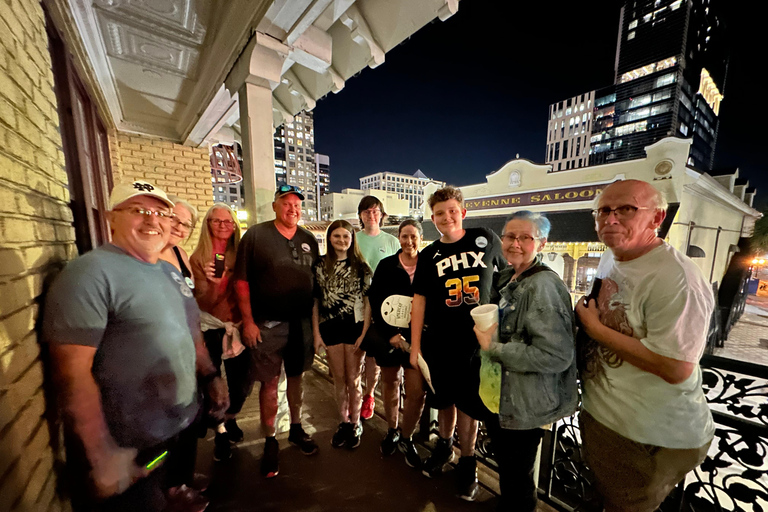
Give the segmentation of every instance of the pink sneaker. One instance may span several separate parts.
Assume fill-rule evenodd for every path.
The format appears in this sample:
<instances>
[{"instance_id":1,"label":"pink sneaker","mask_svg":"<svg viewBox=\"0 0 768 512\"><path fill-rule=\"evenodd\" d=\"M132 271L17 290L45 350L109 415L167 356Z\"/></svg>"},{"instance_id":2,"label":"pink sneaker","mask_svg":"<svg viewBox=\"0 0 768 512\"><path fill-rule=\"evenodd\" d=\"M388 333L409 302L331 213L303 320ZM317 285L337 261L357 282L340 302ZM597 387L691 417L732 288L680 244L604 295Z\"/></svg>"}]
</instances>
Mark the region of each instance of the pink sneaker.
<instances>
[{"instance_id":1,"label":"pink sneaker","mask_svg":"<svg viewBox=\"0 0 768 512\"><path fill-rule=\"evenodd\" d=\"M366 395L363 400L360 415L361 419L367 420L373 417L375 405L375 401L374 396Z\"/></svg>"}]
</instances>

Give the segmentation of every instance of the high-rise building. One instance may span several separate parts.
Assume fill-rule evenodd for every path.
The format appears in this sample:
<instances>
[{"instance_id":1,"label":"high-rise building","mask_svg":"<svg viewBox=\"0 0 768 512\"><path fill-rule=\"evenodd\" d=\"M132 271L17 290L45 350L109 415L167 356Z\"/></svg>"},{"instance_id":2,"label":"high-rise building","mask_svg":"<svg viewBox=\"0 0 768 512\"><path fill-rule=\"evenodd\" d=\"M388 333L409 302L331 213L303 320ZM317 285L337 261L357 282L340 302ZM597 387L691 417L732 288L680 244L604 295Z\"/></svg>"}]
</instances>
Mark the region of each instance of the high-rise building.
<instances>
[{"instance_id":1,"label":"high-rise building","mask_svg":"<svg viewBox=\"0 0 768 512\"><path fill-rule=\"evenodd\" d=\"M316 180L316 196L318 203L321 197L329 193L330 193L330 160L328 155L319 154L315 153L315 162L316 166L315 170Z\"/></svg>"},{"instance_id":2,"label":"high-rise building","mask_svg":"<svg viewBox=\"0 0 768 512\"><path fill-rule=\"evenodd\" d=\"M547 147L545 157L545 163L551 164L553 171L567 170L588 165L589 161L589 143L591 135L592 121L592 110L594 106L594 90L551 105L550 104L547 139Z\"/></svg>"},{"instance_id":3,"label":"high-rise building","mask_svg":"<svg viewBox=\"0 0 768 512\"><path fill-rule=\"evenodd\" d=\"M693 138L687 164L703 170L712 169L719 122L718 118L728 67L728 57L724 25L717 12L718 0L626 0L621 10L617 47L614 84L594 92L592 128L590 140L589 165L595 165L645 157L644 148L667 136ZM561 134L568 123L552 117L553 109L557 114L560 103L550 106L550 131L557 120ZM567 169L558 160L549 156L551 140L548 133L547 150L547 163L553 163L553 171ZM573 141L569 140L569 153L573 148Z\"/></svg>"},{"instance_id":4,"label":"high-rise building","mask_svg":"<svg viewBox=\"0 0 768 512\"><path fill-rule=\"evenodd\" d=\"M445 182L437 182L429 178L418 169L413 175L409 175L389 172L380 172L360 178L360 190L382 190L397 193L400 198L408 200L410 213L411 216L421 216L424 199L423 187L432 182L438 183L439 188L445 186Z\"/></svg>"},{"instance_id":5,"label":"high-rise building","mask_svg":"<svg viewBox=\"0 0 768 512\"><path fill-rule=\"evenodd\" d=\"M308 221L318 220L318 206L316 172L314 146L314 125L312 112L303 111L294 117L291 122L287 122L276 130L274 138L276 181L298 186L305 192L305 199L302 206L302 218Z\"/></svg>"}]
</instances>

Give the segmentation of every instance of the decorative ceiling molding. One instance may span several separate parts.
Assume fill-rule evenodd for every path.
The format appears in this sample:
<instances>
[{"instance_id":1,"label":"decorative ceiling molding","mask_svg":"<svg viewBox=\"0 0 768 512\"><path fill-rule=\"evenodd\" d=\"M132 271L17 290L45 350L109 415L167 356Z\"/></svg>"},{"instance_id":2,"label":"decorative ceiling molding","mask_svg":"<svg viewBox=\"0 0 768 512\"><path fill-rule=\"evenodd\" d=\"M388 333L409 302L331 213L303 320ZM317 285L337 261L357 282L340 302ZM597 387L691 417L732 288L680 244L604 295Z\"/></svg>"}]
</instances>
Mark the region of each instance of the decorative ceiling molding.
<instances>
[{"instance_id":1,"label":"decorative ceiling molding","mask_svg":"<svg viewBox=\"0 0 768 512\"><path fill-rule=\"evenodd\" d=\"M94 6L97 10L111 14L114 18L140 25L150 29L161 31L180 39L191 45L199 45L203 43L206 31L204 26L199 22L198 14L202 12L206 17L210 7L208 0L95 0Z\"/></svg>"},{"instance_id":2,"label":"decorative ceiling molding","mask_svg":"<svg viewBox=\"0 0 768 512\"><path fill-rule=\"evenodd\" d=\"M191 46L177 43L155 32L150 32L121 22L108 16L100 16L100 23L105 47L108 55L115 58L126 60L150 69L159 70L189 78L193 78L199 55L198 50Z\"/></svg>"}]
</instances>

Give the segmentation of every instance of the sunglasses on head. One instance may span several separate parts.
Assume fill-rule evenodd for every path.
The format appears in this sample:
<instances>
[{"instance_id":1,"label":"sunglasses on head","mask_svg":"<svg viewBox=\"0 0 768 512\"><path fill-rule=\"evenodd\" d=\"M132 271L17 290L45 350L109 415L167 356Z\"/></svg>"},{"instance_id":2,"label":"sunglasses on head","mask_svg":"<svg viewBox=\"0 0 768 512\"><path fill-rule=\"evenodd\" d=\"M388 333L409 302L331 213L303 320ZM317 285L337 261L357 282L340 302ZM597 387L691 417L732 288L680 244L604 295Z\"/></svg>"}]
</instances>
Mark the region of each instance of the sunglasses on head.
<instances>
[{"instance_id":1,"label":"sunglasses on head","mask_svg":"<svg viewBox=\"0 0 768 512\"><path fill-rule=\"evenodd\" d=\"M281 194L288 192L294 192L301 193L301 189L298 187L294 185L281 185L277 188L277 192Z\"/></svg>"}]
</instances>

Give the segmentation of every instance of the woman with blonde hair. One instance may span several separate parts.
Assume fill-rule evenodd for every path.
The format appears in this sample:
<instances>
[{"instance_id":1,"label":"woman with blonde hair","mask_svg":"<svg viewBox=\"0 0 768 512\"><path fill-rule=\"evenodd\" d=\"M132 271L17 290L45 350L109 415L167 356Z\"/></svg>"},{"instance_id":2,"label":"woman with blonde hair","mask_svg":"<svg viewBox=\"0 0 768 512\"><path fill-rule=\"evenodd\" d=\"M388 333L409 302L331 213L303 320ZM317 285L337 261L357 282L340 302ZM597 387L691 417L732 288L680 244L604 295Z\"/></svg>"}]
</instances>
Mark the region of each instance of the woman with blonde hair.
<instances>
[{"instance_id":1,"label":"woman with blonde hair","mask_svg":"<svg viewBox=\"0 0 768 512\"><path fill-rule=\"evenodd\" d=\"M171 231L169 241L160 256L160 259L168 262L175 266L182 274L188 286L194 290L194 279L190 269L190 262L187 253L179 244L189 239L193 232L198 219L198 211L196 207L187 201L177 196L168 194L168 197L175 205L173 209L173 215L171 219Z\"/></svg>"},{"instance_id":2,"label":"woman with blonde hair","mask_svg":"<svg viewBox=\"0 0 768 512\"><path fill-rule=\"evenodd\" d=\"M325 348L333 378L341 422L331 441L332 446L353 449L360 445L362 431L360 419L362 393L361 378L364 353L360 348L370 321L367 292L371 282L372 272L359 250L355 237L355 231L351 224L344 220L336 220L327 229L328 252L314 264L315 284L315 301L312 318L316 354Z\"/></svg>"},{"instance_id":3,"label":"woman with blonde hair","mask_svg":"<svg viewBox=\"0 0 768 512\"><path fill-rule=\"evenodd\" d=\"M212 361L220 372L222 360L225 366L230 400L225 422L216 426L214 460L219 461L231 458L231 444L240 442L244 436L235 419L250 391L248 373L250 354L240 341L238 327L241 319L232 278L241 231L235 212L228 205L217 203L210 208L204 218L198 244L190 259L196 285L195 296L201 311L201 321L204 339Z\"/></svg>"}]
</instances>

